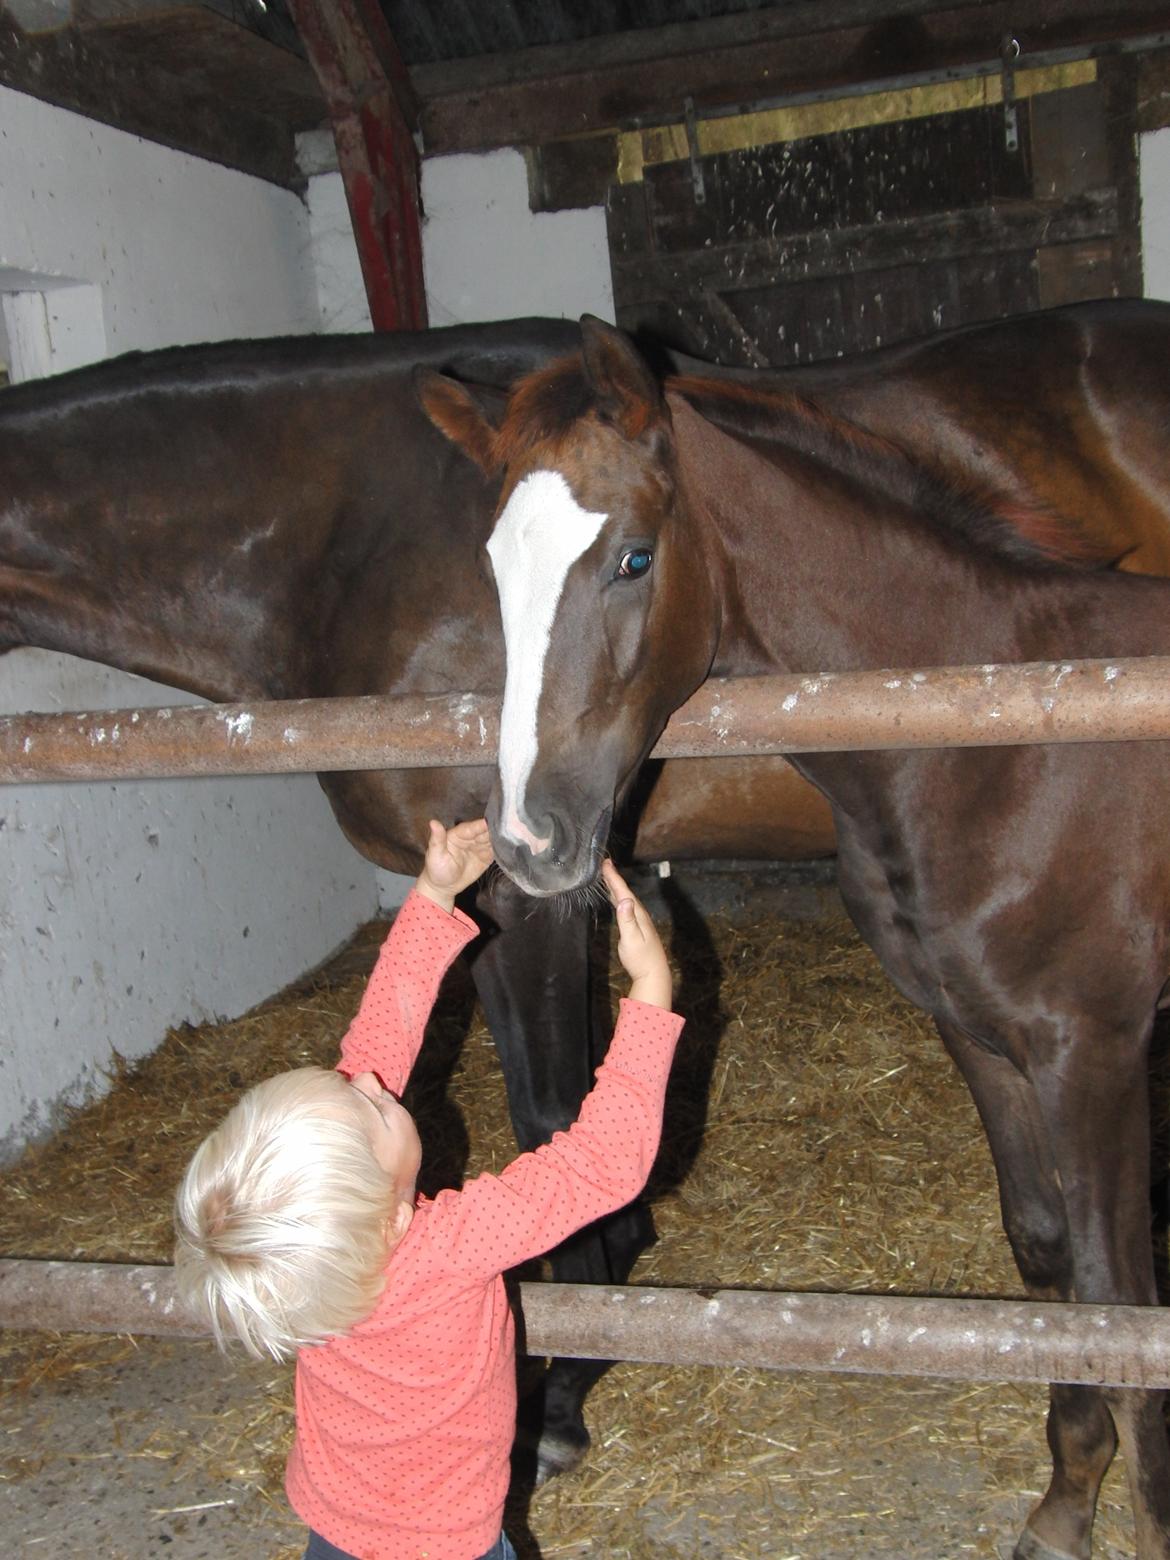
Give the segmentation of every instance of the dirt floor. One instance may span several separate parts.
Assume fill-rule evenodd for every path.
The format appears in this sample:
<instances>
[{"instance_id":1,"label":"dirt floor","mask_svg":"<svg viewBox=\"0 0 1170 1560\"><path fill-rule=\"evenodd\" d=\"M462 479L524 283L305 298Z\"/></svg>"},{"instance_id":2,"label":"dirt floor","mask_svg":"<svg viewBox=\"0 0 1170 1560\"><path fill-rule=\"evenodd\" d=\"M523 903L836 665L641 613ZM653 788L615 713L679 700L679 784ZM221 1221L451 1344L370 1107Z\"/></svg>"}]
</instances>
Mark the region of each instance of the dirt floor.
<instances>
[{"instance_id":1,"label":"dirt floor","mask_svg":"<svg viewBox=\"0 0 1170 1560\"><path fill-rule=\"evenodd\" d=\"M669 931L688 1034L673 1079L664 1151L652 1182L659 1243L639 1261L635 1282L756 1287L1017 1295L1020 1291L1000 1229L990 1160L972 1105L926 1022L898 999L845 920L821 872L801 878L697 873L640 885ZM1004 1560L1047 1472L1043 1388L619 1364L594 1389L587 1411L595 1446L582 1468L533 1494L518 1488L508 1523L523 1560L698 1560L709 1555L744 1560L942 1560L970 1556ZM21 1555L297 1560L305 1540L281 1496L281 1472L292 1428L289 1369L223 1360L209 1343L14 1333L0 1336L1 1508L6 1550ZM227 1026L177 1031L145 1066L119 1075L111 1095L0 1180L0 1250L16 1255L160 1262L168 1257L170 1191L191 1148L239 1089L281 1065L333 1056L384 928L374 928L308 985ZM428 1043L436 1064L414 1099L435 1182L503 1163L513 1151L491 1040L457 977ZM1115 1464L1103 1494L1095 1557L1117 1560L1134 1553L1123 1470Z\"/></svg>"}]
</instances>

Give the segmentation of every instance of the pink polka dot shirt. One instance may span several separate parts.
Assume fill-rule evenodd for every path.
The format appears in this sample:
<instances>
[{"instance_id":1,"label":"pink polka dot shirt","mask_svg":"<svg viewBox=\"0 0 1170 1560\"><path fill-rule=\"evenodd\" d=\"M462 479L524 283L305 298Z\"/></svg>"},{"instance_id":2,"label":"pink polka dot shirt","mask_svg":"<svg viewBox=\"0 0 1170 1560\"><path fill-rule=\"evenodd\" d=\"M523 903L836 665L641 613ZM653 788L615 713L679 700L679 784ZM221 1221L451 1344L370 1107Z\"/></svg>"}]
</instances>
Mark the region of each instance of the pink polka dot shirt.
<instances>
[{"instance_id":1,"label":"pink polka dot shirt","mask_svg":"<svg viewBox=\"0 0 1170 1560\"><path fill-rule=\"evenodd\" d=\"M386 1287L372 1315L347 1334L299 1351L296 1374L297 1431L285 1479L289 1500L300 1517L330 1542L361 1560L474 1560L492 1546L501 1530L516 1412L514 1327L501 1276L505 1270L546 1251L588 1223L627 1204L643 1187L658 1147L666 1082L683 1019L661 1009L625 998L609 1052L575 1125L532 1153L521 1155L498 1176L483 1175L432 1200L420 1197L412 1223L388 1262ZM406 1085L442 975L477 929L460 911L450 914L413 892L396 917L340 1056L347 1075L371 1069L396 1093Z\"/></svg>"}]
</instances>

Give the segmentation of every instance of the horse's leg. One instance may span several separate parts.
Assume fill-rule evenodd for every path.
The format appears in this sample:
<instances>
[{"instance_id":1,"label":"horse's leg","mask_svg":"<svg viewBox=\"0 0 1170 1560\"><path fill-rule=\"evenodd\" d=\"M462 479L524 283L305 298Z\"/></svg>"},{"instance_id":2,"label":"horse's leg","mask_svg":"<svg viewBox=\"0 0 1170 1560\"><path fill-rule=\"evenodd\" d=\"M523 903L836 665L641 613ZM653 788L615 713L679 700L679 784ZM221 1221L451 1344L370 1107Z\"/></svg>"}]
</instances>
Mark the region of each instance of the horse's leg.
<instances>
[{"instance_id":1,"label":"horse's leg","mask_svg":"<svg viewBox=\"0 0 1170 1560\"><path fill-rule=\"evenodd\" d=\"M478 903L489 932L472 965L473 978L501 1060L514 1130L522 1150L534 1148L574 1122L608 1040L608 1033L594 1022L589 966L590 914L582 909L569 910L522 894L508 879L494 874ZM535 1475L538 1482L578 1464L590 1443L583 1416L583 1400L610 1361L553 1359L543 1380ZM655 1239L647 1205L640 1201L577 1234L550 1255L552 1277L562 1283L624 1283L639 1253Z\"/></svg>"},{"instance_id":2,"label":"horse's leg","mask_svg":"<svg viewBox=\"0 0 1170 1560\"><path fill-rule=\"evenodd\" d=\"M967 1082L985 1128L997 1172L1002 1220L1018 1267L1030 1296L1045 1300L1069 1299L1073 1284L1072 1248L1067 1215L1040 1105L1031 1083L1011 1062L976 1045L960 1030L940 1021L938 1027L943 1041ZM1047 1434L1054 1467L1049 1489L1031 1515L1014 1552L1014 1560L1088 1560L1098 1492L1118 1442L1102 1392L1090 1387L1056 1384L1051 1387Z\"/></svg>"},{"instance_id":3,"label":"horse's leg","mask_svg":"<svg viewBox=\"0 0 1170 1560\"><path fill-rule=\"evenodd\" d=\"M1149 1044L1153 1017L1137 1034L1093 1029L1071 1036L1061 1058L1034 1062L1032 1072L1067 1210L1073 1258L1073 1298L1082 1303L1158 1305L1152 1246L1150 1175ZM1164 1391L1104 1388L1100 1395L1112 1415L1125 1465L1134 1520L1137 1560L1170 1560L1170 1447L1163 1417Z\"/></svg>"}]
</instances>

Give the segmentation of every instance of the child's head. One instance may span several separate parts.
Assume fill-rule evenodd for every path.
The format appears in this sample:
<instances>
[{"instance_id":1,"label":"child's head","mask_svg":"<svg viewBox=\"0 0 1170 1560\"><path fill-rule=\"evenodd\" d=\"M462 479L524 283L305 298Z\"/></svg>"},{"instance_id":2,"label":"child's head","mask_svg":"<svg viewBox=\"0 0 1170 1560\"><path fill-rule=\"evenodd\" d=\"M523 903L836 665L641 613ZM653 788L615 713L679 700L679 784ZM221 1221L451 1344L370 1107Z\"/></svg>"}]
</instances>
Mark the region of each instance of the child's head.
<instances>
[{"instance_id":1,"label":"child's head","mask_svg":"<svg viewBox=\"0 0 1170 1560\"><path fill-rule=\"evenodd\" d=\"M387 1255L400 1229L407 1188L398 1169L387 1165L376 1112L369 1098L338 1072L308 1066L273 1078L250 1090L195 1153L176 1196L176 1278L187 1305L208 1320L220 1345L236 1337L252 1355L284 1358L299 1347L345 1331L369 1314L383 1288Z\"/></svg>"}]
</instances>

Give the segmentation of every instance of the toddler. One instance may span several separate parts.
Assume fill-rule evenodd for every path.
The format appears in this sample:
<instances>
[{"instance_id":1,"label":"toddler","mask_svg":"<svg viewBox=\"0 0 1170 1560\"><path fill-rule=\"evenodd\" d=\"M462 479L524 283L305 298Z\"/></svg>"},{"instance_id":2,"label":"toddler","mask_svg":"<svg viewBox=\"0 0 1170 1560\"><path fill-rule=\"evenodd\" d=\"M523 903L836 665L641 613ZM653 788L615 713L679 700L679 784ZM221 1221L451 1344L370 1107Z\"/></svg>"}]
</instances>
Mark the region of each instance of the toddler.
<instances>
[{"instance_id":1,"label":"toddler","mask_svg":"<svg viewBox=\"0 0 1170 1560\"><path fill-rule=\"evenodd\" d=\"M683 1020L669 1011L673 987L665 953L648 915L608 861L602 874L616 911L619 958L631 981L606 1059L573 1127L505 1168L429 1199L415 1194L421 1147L413 1120L399 1102L445 970L478 929L454 902L493 860L483 819L446 828L432 820L422 873L396 917L333 1071L307 1066L253 1087L196 1152L176 1197L176 1274L186 1304L207 1319L221 1346L235 1338L256 1356L296 1354L296 1432L285 1481L290 1503L311 1530L304 1560L515 1560L502 1523L516 1413L515 1337L501 1274L629 1202L643 1187L659 1144L666 1081Z\"/></svg>"}]
</instances>

